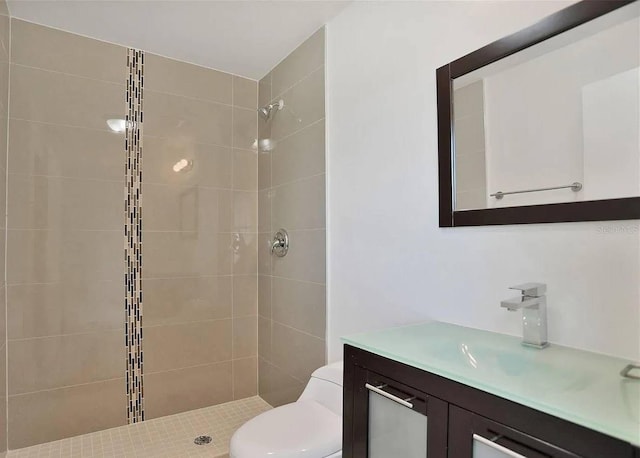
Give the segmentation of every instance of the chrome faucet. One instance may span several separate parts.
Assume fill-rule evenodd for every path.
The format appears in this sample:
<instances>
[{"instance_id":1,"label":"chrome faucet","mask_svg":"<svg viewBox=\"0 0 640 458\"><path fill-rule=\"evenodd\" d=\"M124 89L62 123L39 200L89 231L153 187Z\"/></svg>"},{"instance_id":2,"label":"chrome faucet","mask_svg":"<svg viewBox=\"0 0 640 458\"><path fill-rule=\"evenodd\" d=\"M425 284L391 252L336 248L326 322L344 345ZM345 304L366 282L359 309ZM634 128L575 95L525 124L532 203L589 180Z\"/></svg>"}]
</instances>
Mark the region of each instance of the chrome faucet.
<instances>
[{"instance_id":1,"label":"chrome faucet","mask_svg":"<svg viewBox=\"0 0 640 458\"><path fill-rule=\"evenodd\" d=\"M510 311L515 311L522 310L523 314L522 318L523 328L523 345L541 349L548 346L547 337L546 289L546 285L541 283L526 283L508 288L521 291L521 296L502 301L500 305Z\"/></svg>"}]
</instances>

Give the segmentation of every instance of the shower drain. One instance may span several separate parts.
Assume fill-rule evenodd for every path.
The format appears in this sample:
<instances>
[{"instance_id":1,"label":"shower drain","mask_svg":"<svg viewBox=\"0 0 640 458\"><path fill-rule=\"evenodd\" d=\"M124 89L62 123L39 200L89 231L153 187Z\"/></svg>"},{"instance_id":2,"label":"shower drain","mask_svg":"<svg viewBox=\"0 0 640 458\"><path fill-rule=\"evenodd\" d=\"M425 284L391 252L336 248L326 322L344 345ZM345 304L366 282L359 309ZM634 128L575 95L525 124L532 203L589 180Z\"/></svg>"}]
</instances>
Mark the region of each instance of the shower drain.
<instances>
[{"instance_id":1,"label":"shower drain","mask_svg":"<svg viewBox=\"0 0 640 458\"><path fill-rule=\"evenodd\" d=\"M212 442L212 438L211 436L201 435L203 436L199 436L194 439L194 443L197 445L206 445Z\"/></svg>"}]
</instances>

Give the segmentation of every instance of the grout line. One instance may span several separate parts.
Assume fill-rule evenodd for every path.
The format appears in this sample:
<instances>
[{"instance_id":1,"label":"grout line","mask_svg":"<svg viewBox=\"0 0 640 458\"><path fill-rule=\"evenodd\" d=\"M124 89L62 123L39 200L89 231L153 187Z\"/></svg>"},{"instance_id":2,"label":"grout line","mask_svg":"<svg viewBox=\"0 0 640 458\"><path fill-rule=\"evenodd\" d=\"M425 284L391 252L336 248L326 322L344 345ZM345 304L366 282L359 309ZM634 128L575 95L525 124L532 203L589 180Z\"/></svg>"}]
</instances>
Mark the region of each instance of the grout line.
<instances>
[{"instance_id":1,"label":"grout line","mask_svg":"<svg viewBox=\"0 0 640 458\"><path fill-rule=\"evenodd\" d=\"M310 77L325 66L324 61L321 65L315 68L298 80L296 81L288 87L283 90L278 94L276 96L272 96L271 103L277 99L281 98L289 91Z\"/></svg>"},{"instance_id":2,"label":"grout line","mask_svg":"<svg viewBox=\"0 0 640 458\"><path fill-rule=\"evenodd\" d=\"M294 136L302 132L307 129L312 127L326 120L326 116L323 116L323 117L308 124L278 139L273 139L276 141L280 143L289 139L289 138ZM274 153L277 154L277 149L278 148L274 149Z\"/></svg>"},{"instance_id":3,"label":"grout line","mask_svg":"<svg viewBox=\"0 0 640 458\"><path fill-rule=\"evenodd\" d=\"M4 439L5 450L9 450L9 414L8 401L9 397L8 336L8 295L7 280L8 236L8 223L9 181L8 177L9 165L9 133L10 121L9 110L11 99L11 50L12 38L11 18L9 18L9 44L8 57L9 59L7 85L7 117L5 125L6 131L5 151L6 155L5 164L5 201L4 224L5 228L4 239L4 276L3 280L4 284L4 305L5 309L4 318L4 331L5 335L4 342L4 351L5 359L4 368L5 372L4 413L5 422Z\"/></svg>"},{"instance_id":4,"label":"grout line","mask_svg":"<svg viewBox=\"0 0 640 458\"><path fill-rule=\"evenodd\" d=\"M306 176L285 182L279 184L271 187L269 190L274 190L281 187L289 185L298 183L320 177L326 175L326 172L323 172L319 173Z\"/></svg>"},{"instance_id":5,"label":"grout line","mask_svg":"<svg viewBox=\"0 0 640 458\"><path fill-rule=\"evenodd\" d=\"M118 381L125 380L125 377L115 377L117 378L112 378L93 381L89 382L70 385L66 385L58 387L21 393L12 394L8 395L8 398L12 397L12 398L30 395L38 393L56 391L71 388L91 385L96 384L101 384L114 381Z\"/></svg>"},{"instance_id":6,"label":"grout line","mask_svg":"<svg viewBox=\"0 0 640 458\"><path fill-rule=\"evenodd\" d=\"M96 329L95 331L89 331L77 332L61 334L56 334L41 336L26 337L16 338L7 338L7 342L15 343L20 342L36 340L40 340L60 338L67 337L74 337L112 333L117 331L121 331L121 327L115 327L113 328Z\"/></svg>"},{"instance_id":7,"label":"grout line","mask_svg":"<svg viewBox=\"0 0 640 458\"><path fill-rule=\"evenodd\" d=\"M309 337L326 342L326 335L325 337L321 337L300 329L288 324L286 324L280 321L273 319L273 323L276 323L291 330L298 332L308 337Z\"/></svg>"},{"instance_id":8,"label":"grout line","mask_svg":"<svg viewBox=\"0 0 640 458\"><path fill-rule=\"evenodd\" d=\"M113 81L100 79L77 74L62 72L62 71L33 66L21 63L11 62L12 66L20 67L49 73L87 80L120 87L126 87L126 83L120 83Z\"/></svg>"}]
</instances>

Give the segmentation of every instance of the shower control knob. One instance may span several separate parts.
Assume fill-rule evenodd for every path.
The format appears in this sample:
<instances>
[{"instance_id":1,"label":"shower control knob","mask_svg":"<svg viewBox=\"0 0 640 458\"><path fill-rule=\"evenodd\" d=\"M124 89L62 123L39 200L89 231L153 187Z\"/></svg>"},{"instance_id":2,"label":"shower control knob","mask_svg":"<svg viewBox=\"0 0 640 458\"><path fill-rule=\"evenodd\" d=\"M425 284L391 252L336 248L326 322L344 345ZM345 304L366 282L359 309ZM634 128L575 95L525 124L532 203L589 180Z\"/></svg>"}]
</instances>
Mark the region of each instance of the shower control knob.
<instances>
[{"instance_id":1,"label":"shower control knob","mask_svg":"<svg viewBox=\"0 0 640 458\"><path fill-rule=\"evenodd\" d=\"M283 257L287 254L289 247L289 239L287 231L284 229L279 229L276 233L272 242L271 249L271 253L279 257Z\"/></svg>"}]
</instances>

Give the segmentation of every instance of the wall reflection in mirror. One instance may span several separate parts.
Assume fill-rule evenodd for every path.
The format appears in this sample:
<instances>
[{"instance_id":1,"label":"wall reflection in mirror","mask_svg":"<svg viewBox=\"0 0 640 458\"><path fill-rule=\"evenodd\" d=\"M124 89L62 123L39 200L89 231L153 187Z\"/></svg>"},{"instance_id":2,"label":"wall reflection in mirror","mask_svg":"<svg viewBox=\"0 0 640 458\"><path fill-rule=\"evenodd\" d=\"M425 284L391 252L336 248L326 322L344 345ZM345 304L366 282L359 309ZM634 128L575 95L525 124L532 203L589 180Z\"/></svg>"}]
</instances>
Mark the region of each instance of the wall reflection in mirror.
<instances>
[{"instance_id":1,"label":"wall reflection in mirror","mask_svg":"<svg viewBox=\"0 0 640 458\"><path fill-rule=\"evenodd\" d=\"M455 210L479 209L640 196L640 67L640 25L637 2L453 80L453 106Z\"/></svg>"}]
</instances>

